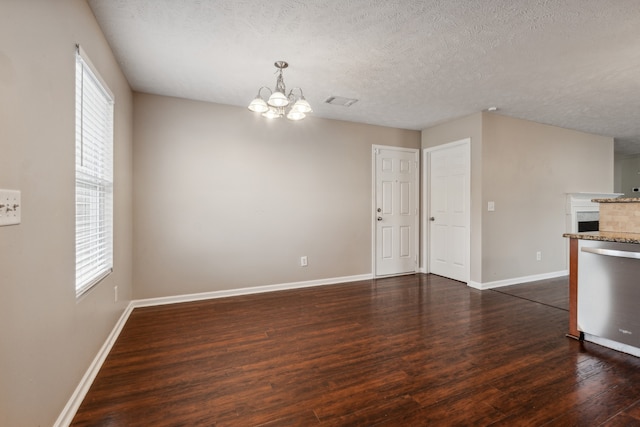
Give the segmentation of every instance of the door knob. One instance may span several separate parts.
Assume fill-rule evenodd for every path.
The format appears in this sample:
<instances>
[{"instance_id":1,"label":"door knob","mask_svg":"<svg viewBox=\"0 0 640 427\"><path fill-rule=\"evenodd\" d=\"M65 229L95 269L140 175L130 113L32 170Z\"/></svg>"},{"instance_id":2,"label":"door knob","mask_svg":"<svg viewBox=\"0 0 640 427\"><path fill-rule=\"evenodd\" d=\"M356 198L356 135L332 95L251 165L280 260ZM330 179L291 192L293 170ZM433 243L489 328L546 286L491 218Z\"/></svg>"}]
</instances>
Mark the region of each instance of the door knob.
<instances>
[{"instance_id":1,"label":"door knob","mask_svg":"<svg viewBox=\"0 0 640 427\"><path fill-rule=\"evenodd\" d=\"M381 212L383 210L381 208L377 208L377 212Z\"/></svg>"},{"instance_id":2,"label":"door knob","mask_svg":"<svg viewBox=\"0 0 640 427\"><path fill-rule=\"evenodd\" d=\"M381 217L377 217L377 221L382 221L383 218Z\"/></svg>"},{"instance_id":3,"label":"door knob","mask_svg":"<svg viewBox=\"0 0 640 427\"><path fill-rule=\"evenodd\" d=\"M431 221L435 221L435 217L430 217L429 220Z\"/></svg>"}]
</instances>

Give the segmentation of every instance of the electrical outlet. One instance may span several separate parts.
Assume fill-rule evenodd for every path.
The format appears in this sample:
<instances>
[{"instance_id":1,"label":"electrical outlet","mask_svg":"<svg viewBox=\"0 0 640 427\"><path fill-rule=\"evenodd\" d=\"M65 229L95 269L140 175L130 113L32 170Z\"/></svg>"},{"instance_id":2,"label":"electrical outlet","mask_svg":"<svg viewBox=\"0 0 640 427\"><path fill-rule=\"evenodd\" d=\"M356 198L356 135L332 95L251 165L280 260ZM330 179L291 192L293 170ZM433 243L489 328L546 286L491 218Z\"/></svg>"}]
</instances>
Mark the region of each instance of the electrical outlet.
<instances>
[{"instance_id":1,"label":"electrical outlet","mask_svg":"<svg viewBox=\"0 0 640 427\"><path fill-rule=\"evenodd\" d=\"M303 256L301 257L300 258L300 266L305 267L308 265L308 261L307 256Z\"/></svg>"},{"instance_id":2,"label":"electrical outlet","mask_svg":"<svg viewBox=\"0 0 640 427\"><path fill-rule=\"evenodd\" d=\"M541 256L541 251L537 251L536 254L536 259L537 261L541 261L542 255Z\"/></svg>"},{"instance_id":3,"label":"electrical outlet","mask_svg":"<svg viewBox=\"0 0 640 427\"><path fill-rule=\"evenodd\" d=\"M14 190L4 190L0 189L0 226L13 225L21 224L21 195L20 191Z\"/></svg>"}]
</instances>

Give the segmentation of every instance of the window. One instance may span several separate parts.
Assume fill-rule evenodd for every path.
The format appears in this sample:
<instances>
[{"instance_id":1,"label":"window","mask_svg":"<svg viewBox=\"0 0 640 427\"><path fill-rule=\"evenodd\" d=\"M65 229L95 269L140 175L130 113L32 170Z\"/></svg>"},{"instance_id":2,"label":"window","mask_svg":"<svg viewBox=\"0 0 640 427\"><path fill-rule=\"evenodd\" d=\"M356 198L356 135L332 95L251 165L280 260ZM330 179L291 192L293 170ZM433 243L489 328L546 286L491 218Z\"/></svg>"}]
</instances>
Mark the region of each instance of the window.
<instances>
[{"instance_id":1,"label":"window","mask_svg":"<svg viewBox=\"0 0 640 427\"><path fill-rule=\"evenodd\" d=\"M76 55L76 145L75 153L76 235L76 295L80 296L105 277L112 271L113 263L113 105L113 97L78 45Z\"/></svg>"}]
</instances>

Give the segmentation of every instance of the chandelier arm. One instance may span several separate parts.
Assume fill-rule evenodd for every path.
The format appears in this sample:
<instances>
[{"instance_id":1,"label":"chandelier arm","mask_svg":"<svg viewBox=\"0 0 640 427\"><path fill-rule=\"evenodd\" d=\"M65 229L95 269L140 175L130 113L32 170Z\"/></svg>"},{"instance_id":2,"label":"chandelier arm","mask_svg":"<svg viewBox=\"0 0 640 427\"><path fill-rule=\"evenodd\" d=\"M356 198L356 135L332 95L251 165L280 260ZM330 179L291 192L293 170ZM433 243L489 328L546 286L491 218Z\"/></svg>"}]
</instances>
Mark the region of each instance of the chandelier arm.
<instances>
[{"instance_id":1,"label":"chandelier arm","mask_svg":"<svg viewBox=\"0 0 640 427\"><path fill-rule=\"evenodd\" d=\"M258 92L257 97L263 98L264 99L261 94L261 91L264 89L268 90L270 94L269 95L269 96L273 93L271 89L270 88L266 86L263 86L259 88ZM268 100L268 97L267 98Z\"/></svg>"},{"instance_id":2,"label":"chandelier arm","mask_svg":"<svg viewBox=\"0 0 640 427\"><path fill-rule=\"evenodd\" d=\"M295 101L300 99L304 99L304 95L302 89L299 87L295 87L290 90L288 97L289 98ZM298 96L293 92L296 90L297 90L300 92Z\"/></svg>"},{"instance_id":3,"label":"chandelier arm","mask_svg":"<svg viewBox=\"0 0 640 427\"><path fill-rule=\"evenodd\" d=\"M298 90L300 92L300 96L303 97L304 97L304 95L302 89L299 87L295 87L291 89L290 93L291 93L295 90Z\"/></svg>"}]
</instances>

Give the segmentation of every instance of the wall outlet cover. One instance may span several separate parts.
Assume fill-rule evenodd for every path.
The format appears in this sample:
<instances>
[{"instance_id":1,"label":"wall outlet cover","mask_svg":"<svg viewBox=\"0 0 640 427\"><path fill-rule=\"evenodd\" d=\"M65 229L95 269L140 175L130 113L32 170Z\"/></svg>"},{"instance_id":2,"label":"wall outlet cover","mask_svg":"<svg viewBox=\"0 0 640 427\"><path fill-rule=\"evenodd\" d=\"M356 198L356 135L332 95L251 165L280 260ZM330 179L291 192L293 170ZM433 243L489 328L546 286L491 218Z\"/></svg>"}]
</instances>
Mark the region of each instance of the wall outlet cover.
<instances>
[{"instance_id":1,"label":"wall outlet cover","mask_svg":"<svg viewBox=\"0 0 640 427\"><path fill-rule=\"evenodd\" d=\"M17 190L8 190L0 189L0 226L16 225L21 223L21 192Z\"/></svg>"}]
</instances>

